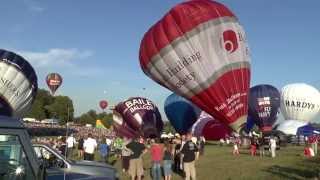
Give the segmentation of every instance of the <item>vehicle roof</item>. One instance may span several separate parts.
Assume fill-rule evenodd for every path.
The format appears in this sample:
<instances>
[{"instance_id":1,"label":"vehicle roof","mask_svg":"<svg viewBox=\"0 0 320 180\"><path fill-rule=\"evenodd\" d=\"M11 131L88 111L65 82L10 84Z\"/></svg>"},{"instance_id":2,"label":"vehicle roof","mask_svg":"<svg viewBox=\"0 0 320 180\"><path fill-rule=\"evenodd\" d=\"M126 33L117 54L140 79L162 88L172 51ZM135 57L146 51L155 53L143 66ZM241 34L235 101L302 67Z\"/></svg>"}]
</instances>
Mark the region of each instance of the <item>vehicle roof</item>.
<instances>
[{"instance_id":1,"label":"vehicle roof","mask_svg":"<svg viewBox=\"0 0 320 180\"><path fill-rule=\"evenodd\" d=\"M0 114L0 128L25 128L23 123L21 119L9 117L7 116L1 116Z\"/></svg>"}]
</instances>

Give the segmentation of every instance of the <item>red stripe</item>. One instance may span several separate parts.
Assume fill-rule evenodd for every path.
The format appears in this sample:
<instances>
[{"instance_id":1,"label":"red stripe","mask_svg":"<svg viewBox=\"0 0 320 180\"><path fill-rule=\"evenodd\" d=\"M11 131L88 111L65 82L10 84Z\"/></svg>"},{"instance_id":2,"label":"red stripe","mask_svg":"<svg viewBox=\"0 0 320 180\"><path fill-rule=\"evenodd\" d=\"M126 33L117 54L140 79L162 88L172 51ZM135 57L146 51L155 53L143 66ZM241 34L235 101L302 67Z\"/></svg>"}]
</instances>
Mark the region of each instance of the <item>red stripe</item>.
<instances>
[{"instance_id":1,"label":"red stripe","mask_svg":"<svg viewBox=\"0 0 320 180\"><path fill-rule=\"evenodd\" d=\"M200 24L208 21L214 19L227 16L234 17L234 15L228 8L223 5L219 3L208 0L195 0L181 3L172 8L163 18L150 28L148 32L145 34L140 47L140 62L142 69L146 68L148 63L154 55L158 54L161 49L165 47L177 38L190 31L194 28Z\"/></svg>"},{"instance_id":2,"label":"red stripe","mask_svg":"<svg viewBox=\"0 0 320 180\"><path fill-rule=\"evenodd\" d=\"M227 125L232 123L236 121L240 116L247 115L248 107L248 94L250 79L250 69L246 68L241 68L243 69L238 69L228 72L224 74L213 84L208 88L196 95L191 98L191 101L203 110L212 115L215 119L219 119L223 123ZM232 116L228 117L227 114L231 110L227 108L221 111L217 111L214 107L215 107L225 102L227 98L232 97L230 96L237 93L247 93L247 95L240 98L240 102L243 103L243 107L235 111L235 112Z\"/></svg>"}]
</instances>

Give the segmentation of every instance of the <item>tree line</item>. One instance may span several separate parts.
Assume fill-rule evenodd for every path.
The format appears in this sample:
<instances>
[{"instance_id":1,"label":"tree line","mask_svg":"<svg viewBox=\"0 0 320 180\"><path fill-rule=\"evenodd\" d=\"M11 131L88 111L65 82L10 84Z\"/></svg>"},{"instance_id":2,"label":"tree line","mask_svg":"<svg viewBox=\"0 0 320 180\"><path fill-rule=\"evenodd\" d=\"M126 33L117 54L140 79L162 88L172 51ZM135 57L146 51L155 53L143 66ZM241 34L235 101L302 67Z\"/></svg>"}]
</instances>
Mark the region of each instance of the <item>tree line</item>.
<instances>
[{"instance_id":1,"label":"tree line","mask_svg":"<svg viewBox=\"0 0 320 180\"><path fill-rule=\"evenodd\" d=\"M92 109L87 112L82 114L78 117L74 117L74 109L73 102L71 98L67 96L52 96L50 92L44 89L38 89L38 91L31 109L25 117L34 118L38 120L49 119L58 119L60 124L64 126L67 122L71 122L82 125L89 124L95 126L96 120L99 119L104 125L107 128L111 127L113 122L112 117L112 113L105 113L107 112L98 113ZM169 122L164 122L164 132L174 132L174 129Z\"/></svg>"}]
</instances>

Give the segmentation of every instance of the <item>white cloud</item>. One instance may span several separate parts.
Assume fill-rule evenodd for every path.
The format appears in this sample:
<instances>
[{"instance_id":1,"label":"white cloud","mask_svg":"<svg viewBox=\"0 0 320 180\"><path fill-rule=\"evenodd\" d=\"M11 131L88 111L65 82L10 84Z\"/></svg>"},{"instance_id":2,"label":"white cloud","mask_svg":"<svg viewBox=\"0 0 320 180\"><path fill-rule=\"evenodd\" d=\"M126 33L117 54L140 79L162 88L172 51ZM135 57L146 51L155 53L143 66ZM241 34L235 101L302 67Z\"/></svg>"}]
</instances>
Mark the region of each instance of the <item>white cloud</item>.
<instances>
[{"instance_id":1,"label":"white cloud","mask_svg":"<svg viewBox=\"0 0 320 180\"><path fill-rule=\"evenodd\" d=\"M44 11L45 9L45 8L40 6L36 1L32 0L25 0L23 1L26 6L27 7L29 11L36 13L40 13Z\"/></svg>"},{"instance_id":2,"label":"white cloud","mask_svg":"<svg viewBox=\"0 0 320 180\"><path fill-rule=\"evenodd\" d=\"M102 75L104 71L101 67L92 66L88 65L79 65L79 60L90 58L95 54L92 51L86 50L81 51L77 49L66 49L57 48L53 49L50 49L44 52L22 51L17 50L16 52L25 58L37 71L42 72L52 71L58 69L72 75L85 78L90 77Z\"/></svg>"},{"instance_id":3,"label":"white cloud","mask_svg":"<svg viewBox=\"0 0 320 180\"><path fill-rule=\"evenodd\" d=\"M48 67L71 67L75 65L74 60L87 58L93 55L94 54L90 51L80 51L77 49L50 49L46 52L42 52L22 51L18 51L18 54L20 54L28 60L31 64L37 68Z\"/></svg>"}]
</instances>

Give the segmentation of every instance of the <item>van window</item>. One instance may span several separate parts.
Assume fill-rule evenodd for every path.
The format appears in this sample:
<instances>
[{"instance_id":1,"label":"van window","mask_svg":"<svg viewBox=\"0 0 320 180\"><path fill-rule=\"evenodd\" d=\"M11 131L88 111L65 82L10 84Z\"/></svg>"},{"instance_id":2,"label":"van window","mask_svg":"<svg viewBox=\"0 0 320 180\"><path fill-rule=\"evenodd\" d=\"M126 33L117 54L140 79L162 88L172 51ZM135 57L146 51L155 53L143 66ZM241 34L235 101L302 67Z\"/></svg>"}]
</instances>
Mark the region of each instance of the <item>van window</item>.
<instances>
[{"instance_id":1,"label":"van window","mask_svg":"<svg viewBox=\"0 0 320 180\"><path fill-rule=\"evenodd\" d=\"M35 179L33 172L27 159L18 136L14 135L1 135L0 133L0 179L11 179L26 180L30 180Z\"/></svg>"}]
</instances>

